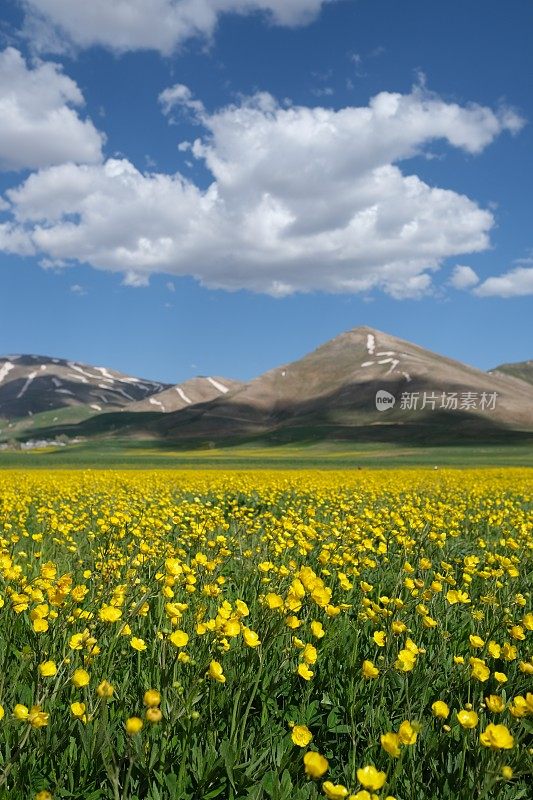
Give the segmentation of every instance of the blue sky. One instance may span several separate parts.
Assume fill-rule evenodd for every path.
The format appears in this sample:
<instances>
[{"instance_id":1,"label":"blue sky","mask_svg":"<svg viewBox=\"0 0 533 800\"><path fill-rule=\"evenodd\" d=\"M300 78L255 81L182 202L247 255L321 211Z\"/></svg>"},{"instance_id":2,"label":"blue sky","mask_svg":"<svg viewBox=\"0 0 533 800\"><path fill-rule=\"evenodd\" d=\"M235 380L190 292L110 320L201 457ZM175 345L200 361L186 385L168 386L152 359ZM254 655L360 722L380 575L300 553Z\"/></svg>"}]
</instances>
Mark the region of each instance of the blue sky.
<instances>
[{"instance_id":1,"label":"blue sky","mask_svg":"<svg viewBox=\"0 0 533 800\"><path fill-rule=\"evenodd\" d=\"M237 0L224 3L231 10L215 17L212 0L197 0L186 15L181 0L123 0L121 20L114 19L107 2L8 0L2 4L0 55L0 320L0 353L41 353L104 365L132 374L174 382L202 373L246 379L301 355L344 330L364 323L487 370L500 362L531 359L533 147L532 53L529 44L533 10L530 0L449 2L378 0L249 0L247 15Z\"/></svg>"}]
</instances>

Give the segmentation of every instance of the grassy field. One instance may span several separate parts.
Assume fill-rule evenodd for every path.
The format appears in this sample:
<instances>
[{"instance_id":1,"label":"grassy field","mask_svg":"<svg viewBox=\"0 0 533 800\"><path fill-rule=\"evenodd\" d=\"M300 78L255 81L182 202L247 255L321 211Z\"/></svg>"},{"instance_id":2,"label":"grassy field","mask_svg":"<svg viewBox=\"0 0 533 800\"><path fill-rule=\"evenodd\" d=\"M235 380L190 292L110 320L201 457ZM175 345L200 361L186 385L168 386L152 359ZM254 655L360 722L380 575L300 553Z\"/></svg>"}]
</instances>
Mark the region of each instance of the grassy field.
<instances>
[{"instance_id":1,"label":"grassy field","mask_svg":"<svg viewBox=\"0 0 533 800\"><path fill-rule=\"evenodd\" d=\"M11 800L77 798L88 800L387 800L518 800L531 797L533 711L532 610L533 538L531 473L528 469L425 470L145 471L6 470L0 474L0 795Z\"/></svg>"},{"instance_id":2,"label":"grassy field","mask_svg":"<svg viewBox=\"0 0 533 800\"><path fill-rule=\"evenodd\" d=\"M251 468L280 469L340 469L413 467L533 466L533 447L532 443L499 445L493 444L424 446L362 442L357 444L323 442L305 446L264 446L250 445L213 449L180 450L171 447L124 440L100 440L62 448L51 448L41 451L12 452L0 451L0 468L123 468L156 469L160 468L243 469Z\"/></svg>"}]
</instances>

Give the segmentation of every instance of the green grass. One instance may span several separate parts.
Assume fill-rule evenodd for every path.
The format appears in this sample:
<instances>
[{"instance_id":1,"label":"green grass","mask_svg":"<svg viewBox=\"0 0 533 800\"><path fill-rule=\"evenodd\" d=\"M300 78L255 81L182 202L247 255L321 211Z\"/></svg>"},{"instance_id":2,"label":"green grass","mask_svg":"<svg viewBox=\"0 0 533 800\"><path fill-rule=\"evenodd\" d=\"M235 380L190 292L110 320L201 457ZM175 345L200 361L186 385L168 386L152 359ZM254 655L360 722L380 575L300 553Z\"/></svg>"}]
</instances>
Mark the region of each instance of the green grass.
<instances>
[{"instance_id":1,"label":"green grass","mask_svg":"<svg viewBox=\"0 0 533 800\"><path fill-rule=\"evenodd\" d=\"M150 443L115 440L101 440L47 451L0 452L0 469L19 468L122 468L145 469L190 468L216 469L277 468L339 469L416 467L533 466L533 447L530 443L503 445L452 445L432 446L362 442L357 444L326 442L309 445L260 446L248 445L212 449L180 450Z\"/></svg>"}]
</instances>

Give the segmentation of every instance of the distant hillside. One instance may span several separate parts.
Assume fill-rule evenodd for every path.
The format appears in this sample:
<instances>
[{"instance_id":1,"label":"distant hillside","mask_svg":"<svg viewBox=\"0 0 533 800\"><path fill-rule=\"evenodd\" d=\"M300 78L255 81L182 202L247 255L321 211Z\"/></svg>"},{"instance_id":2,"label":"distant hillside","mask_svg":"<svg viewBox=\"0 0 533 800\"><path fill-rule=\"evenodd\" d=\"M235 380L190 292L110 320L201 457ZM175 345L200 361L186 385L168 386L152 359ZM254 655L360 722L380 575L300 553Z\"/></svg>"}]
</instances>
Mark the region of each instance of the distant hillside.
<instances>
[{"instance_id":1,"label":"distant hillside","mask_svg":"<svg viewBox=\"0 0 533 800\"><path fill-rule=\"evenodd\" d=\"M500 372L489 374L385 333L366 327L359 327L338 336L297 361L276 368L243 385L223 379L197 379L129 404L118 413L103 413L77 424L52 428L50 432L91 438L105 436L159 440L171 447L201 447L261 440L272 444L329 439L359 441L400 441L421 443L486 442L519 440L533 430L533 387L522 380ZM181 406L172 411L172 403Z\"/></svg>"},{"instance_id":2,"label":"distant hillside","mask_svg":"<svg viewBox=\"0 0 533 800\"><path fill-rule=\"evenodd\" d=\"M527 382L533 385L533 360L530 360L522 362L510 363L503 364L489 371L489 374L501 373L515 377Z\"/></svg>"},{"instance_id":3,"label":"distant hillside","mask_svg":"<svg viewBox=\"0 0 533 800\"><path fill-rule=\"evenodd\" d=\"M128 411L156 411L167 413L185 408L230 394L245 385L241 382L217 376L218 377L197 377L173 386L144 399L131 403L128 407Z\"/></svg>"},{"instance_id":4,"label":"distant hillside","mask_svg":"<svg viewBox=\"0 0 533 800\"><path fill-rule=\"evenodd\" d=\"M109 410L115 410L167 388L168 384L128 376L106 367L94 367L74 361L35 355L15 355L0 358L0 418L14 419L73 406L86 406L89 414Z\"/></svg>"}]
</instances>

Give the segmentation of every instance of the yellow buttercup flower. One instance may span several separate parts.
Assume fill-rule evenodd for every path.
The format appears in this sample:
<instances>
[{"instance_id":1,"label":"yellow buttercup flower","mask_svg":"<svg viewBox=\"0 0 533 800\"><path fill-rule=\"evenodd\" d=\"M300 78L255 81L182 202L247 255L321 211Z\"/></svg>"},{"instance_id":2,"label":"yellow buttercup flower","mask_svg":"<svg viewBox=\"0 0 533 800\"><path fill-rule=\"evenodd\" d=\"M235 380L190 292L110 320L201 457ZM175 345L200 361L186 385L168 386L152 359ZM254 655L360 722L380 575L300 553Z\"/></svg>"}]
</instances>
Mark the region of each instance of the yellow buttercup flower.
<instances>
[{"instance_id":1,"label":"yellow buttercup flower","mask_svg":"<svg viewBox=\"0 0 533 800\"><path fill-rule=\"evenodd\" d=\"M145 641L141 638L135 637L130 638L130 644L133 649L139 652L145 651L147 648Z\"/></svg>"},{"instance_id":2,"label":"yellow buttercup flower","mask_svg":"<svg viewBox=\"0 0 533 800\"><path fill-rule=\"evenodd\" d=\"M487 697L486 696L485 701L487 708L494 713L500 713L504 711L505 707L505 702L501 696L497 695L491 695Z\"/></svg>"},{"instance_id":3,"label":"yellow buttercup flower","mask_svg":"<svg viewBox=\"0 0 533 800\"><path fill-rule=\"evenodd\" d=\"M476 727L478 723L478 716L476 712L472 710L462 709L456 715L459 722L462 727L467 729L471 729Z\"/></svg>"},{"instance_id":4,"label":"yellow buttercup flower","mask_svg":"<svg viewBox=\"0 0 533 800\"><path fill-rule=\"evenodd\" d=\"M341 800L348 796L348 789L340 784L335 785L329 781L325 781L322 785L323 790L328 800Z\"/></svg>"},{"instance_id":5,"label":"yellow buttercup flower","mask_svg":"<svg viewBox=\"0 0 533 800\"><path fill-rule=\"evenodd\" d=\"M150 707L155 707L160 705L161 701L161 697L160 692L154 689L149 689L144 693L143 700L145 706Z\"/></svg>"},{"instance_id":6,"label":"yellow buttercup flower","mask_svg":"<svg viewBox=\"0 0 533 800\"><path fill-rule=\"evenodd\" d=\"M412 745L416 743L418 733L417 731L417 727L407 720L401 723L399 729L398 734L400 742L405 745Z\"/></svg>"},{"instance_id":7,"label":"yellow buttercup flower","mask_svg":"<svg viewBox=\"0 0 533 800\"><path fill-rule=\"evenodd\" d=\"M311 732L306 725L294 725L291 734L291 738L294 744L300 747L305 747L311 742L313 737Z\"/></svg>"},{"instance_id":8,"label":"yellow buttercup flower","mask_svg":"<svg viewBox=\"0 0 533 800\"><path fill-rule=\"evenodd\" d=\"M169 640L175 647L180 648L184 647L188 644L189 640L189 635L185 632L181 630L177 630L169 635Z\"/></svg>"},{"instance_id":9,"label":"yellow buttercup flower","mask_svg":"<svg viewBox=\"0 0 533 800\"><path fill-rule=\"evenodd\" d=\"M329 767L327 759L317 752L309 751L304 754L304 761L305 771L308 776L314 779L318 779L326 773Z\"/></svg>"},{"instance_id":10,"label":"yellow buttercup flower","mask_svg":"<svg viewBox=\"0 0 533 800\"><path fill-rule=\"evenodd\" d=\"M447 719L450 713L449 706L443 701L435 701L431 707L433 715L438 718L443 719Z\"/></svg>"},{"instance_id":11,"label":"yellow buttercup flower","mask_svg":"<svg viewBox=\"0 0 533 800\"><path fill-rule=\"evenodd\" d=\"M485 746L495 750L502 749L512 749L514 745L514 738L510 733L508 729L505 725L499 724L497 725L490 723L485 730L480 735L480 742Z\"/></svg>"},{"instance_id":12,"label":"yellow buttercup flower","mask_svg":"<svg viewBox=\"0 0 533 800\"><path fill-rule=\"evenodd\" d=\"M152 724L157 724L161 721L162 717L162 713L159 707L150 707L146 709L145 716L148 722Z\"/></svg>"},{"instance_id":13,"label":"yellow buttercup flower","mask_svg":"<svg viewBox=\"0 0 533 800\"><path fill-rule=\"evenodd\" d=\"M84 669L80 668L76 669L71 678L71 681L75 687L80 688L88 685L90 681L90 674Z\"/></svg>"},{"instance_id":14,"label":"yellow buttercup flower","mask_svg":"<svg viewBox=\"0 0 533 800\"><path fill-rule=\"evenodd\" d=\"M372 661L368 660L364 660L362 668L362 672L363 676L367 679L373 679L378 677L379 673L379 669L374 665Z\"/></svg>"},{"instance_id":15,"label":"yellow buttercup flower","mask_svg":"<svg viewBox=\"0 0 533 800\"><path fill-rule=\"evenodd\" d=\"M53 677L57 672L57 667L54 661L49 660L49 661L42 662L39 666L39 672L42 677Z\"/></svg>"},{"instance_id":16,"label":"yellow buttercup flower","mask_svg":"<svg viewBox=\"0 0 533 800\"><path fill-rule=\"evenodd\" d=\"M96 691L98 696L102 698L109 699L113 696L114 688L112 684L106 680L103 680L98 686Z\"/></svg>"},{"instance_id":17,"label":"yellow buttercup flower","mask_svg":"<svg viewBox=\"0 0 533 800\"><path fill-rule=\"evenodd\" d=\"M298 675L305 680L308 681L312 679L314 675L314 672L310 670L306 663L299 663L297 670Z\"/></svg>"},{"instance_id":18,"label":"yellow buttercup flower","mask_svg":"<svg viewBox=\"0 0 533 800\"><path fill-rule=\"evenodd\" d=\"M395 757L399 757L400 753L400 739L399 735L393 732L389 732L380 736L381 745L390 756Z\"/></svg>"},{"instance_id":19,"label":"yellow buttercup flower","mask_svg":"<svg viewBox=\"0 0 533 800\"><path fill-rule=\"evenodd\" d=\"M126 720L125 725L125 729L129 736L133 736L137 735L141 730L143 726L143 721L138 717L131 717Z\"/></svg>"},{"instance_id":20,"label":"yellow buttercup flower","mask_svg":"<svg viewBox=\"0 0 533 800\"><path fill-rule=\"evenodd\" d=\"M365 788L373 791L378 790L383 786L386 780L387 776L385 772L379 771L372 765L368 765L357 770L357 779Z\"/></svg>"},{"instance_id":21,"label":"yellow buttercup flower","mask_svg":"<svg viewBox=\"0 0 533 800\"><path fill-rule=\"evenodd\" d=\"M261 643L257 633L249 628L245 627L243 629L243 638L247 646L253 648L258 647Z\"/></svg>"},{"instance_id":22,"label":"yellow buttercup flower","mask_svg":"<svg viewBox=\"0 0 533 800\"><path fill-rule=\"evenodd\" d=\"M208 673L209 677L216 681L220 683L226 683L226 678L223 673L223 669L221 664L213 659L209 664Z\"/></svg>"}]
</instances>

